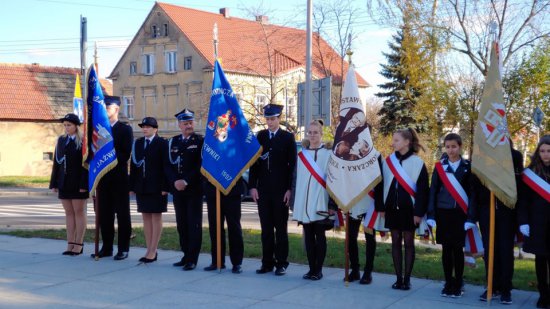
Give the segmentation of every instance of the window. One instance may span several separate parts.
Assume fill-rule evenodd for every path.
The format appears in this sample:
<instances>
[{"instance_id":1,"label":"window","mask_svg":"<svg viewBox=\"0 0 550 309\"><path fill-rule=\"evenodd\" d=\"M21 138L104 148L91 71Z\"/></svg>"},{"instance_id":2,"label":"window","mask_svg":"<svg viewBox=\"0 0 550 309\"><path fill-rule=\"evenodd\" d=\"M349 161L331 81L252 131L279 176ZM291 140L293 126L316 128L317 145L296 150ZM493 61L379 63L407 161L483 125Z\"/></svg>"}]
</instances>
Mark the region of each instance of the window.
<instances>
[{"instance_id":1,"label":"window","mask_svg":"<svg viewBox=\"0 0 550 309\"><path fill-rule=\"evenodd\" d=\"M134 119L134 97L132 96L124 96L123 99L123 103L122 112L130 119Z\"/></svg>"},{"instance_id":2,"label":"window","mask_svg":"<svg viewBox=\"0 0 550 309\"><path fill-rule=\"evenodd\" d=\"M192 58L190 55L189 57L185 57L184 60L184 70L191 70L192 66Z\"/></svg>"},{"instance_id":3,"label":"window","mask_svg":"<svg viewBox=\"0 0 550 309\"><path fill-rule=\"evenodd\" d=\"M43 160L48 161L54 160L53 159L53 152L43 152Z\"/></svg>"},{"instance_id":4,"label":"window","mask_svg":"<svg viewBox=\"0 0 550 309\"><path fill-rule=\"evenodd\" d=\"M243 94L239 92L237 92L236 94L235 92L235 97L239 105L242 106L243 96Z\"/></svg>"},{"instance_id":5,"label":"window","mask_svg":"<svg viewBox=\"0 0 550 309\"><path fill-rule=\"evenodd\" d=\"M136 75L137 73L137 62L130 62L130 75Z\"/></svg>"},{"instance_id":6,"label":"window","mask_svg":"<svg viewBox=\"0 0 550 309\"><path fill-rule=\"evenodd\" d=\"M165 37L168 36L168 24L164 24L163 26L164 34Z\"/></svg>"},{"instance_id":7,"label":"window","mask_svg":"<svg viewBox=\"0 0 550 309\"><path fill-rule=\"evenodd\" d=\"M165 54L165 71L169 73L173 73L176 72L177 63L176 60L176 51L166 51Z\"/></svg>"},{"instance_id":8,"label":"window","mask_svg":"<svg viewBox=\"0 0 550 309\"><path fill-rule=\"evenodd\" d=\"M143 61L143 74L147 75L151 75L154 74L154 66L155 68L154 61L155 63L154 55L152 54L144 54Z\"/></svg>"},{"instance_id":9,"label":"window","mask_svg":"<svg viewBox=\"0 0 550 309\"><path fill-rule=\"evenodd\" d=\"M295 98L291 97L292 98L288 98L287 107L287 114L288 118L289 118L293 119L295 116L296 105L295 102Z\"/></svg>"},{"instance_id":10,"label":"window","mask_svg":"<svg viewBox=\"0 0 550 309\"><path fill-rule=\"evenodd\" d=\"M160 35L158 35L158 30L159 30L156 25L152 25L151 28L151 36L152 38L156 38Z\"/></svg>"},{"instance_id":11,"label":"window","mask_svg":"<svg viewBox=\"0 0 550 309\"><path fill-rule=\"evenodd\" d=\"M255 97L255 102L254 102L257 113L258 114L262 114L263 112L263 107L267 104L268 100L267 96L266 96L262 94L257 94Z\"/></svg>"}]
</instances>

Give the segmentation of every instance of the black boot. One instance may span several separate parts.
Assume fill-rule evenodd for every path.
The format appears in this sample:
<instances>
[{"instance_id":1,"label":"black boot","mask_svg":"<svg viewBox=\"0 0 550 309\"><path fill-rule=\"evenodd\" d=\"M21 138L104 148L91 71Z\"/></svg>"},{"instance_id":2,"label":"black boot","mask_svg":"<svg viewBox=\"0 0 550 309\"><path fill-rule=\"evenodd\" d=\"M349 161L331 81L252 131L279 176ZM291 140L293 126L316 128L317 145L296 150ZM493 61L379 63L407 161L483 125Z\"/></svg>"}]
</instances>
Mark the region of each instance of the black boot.
<instances>
[{"instance_id":1,"label":"black boot","mask_svg":"<svg viewBox=\"0 0 550 309\"><path fill-rule=\"evenodd\" d=\"M355 268L349 273L348 278L348 282L353 282L359 280L360 280L361 274L360 276L360 272L358 268Z\"/></svg>"},{"instance_id":2,"label":"black boot","mask_svg":"<svg viewBox=\"0 0 550 309\"><path fill-rule=\"evenodd\" d=\"M371 284L372 282L372 276L370 272L367 272L365 271L362 276L359 283L365 285Z\"/></svg>"}]
</instances>

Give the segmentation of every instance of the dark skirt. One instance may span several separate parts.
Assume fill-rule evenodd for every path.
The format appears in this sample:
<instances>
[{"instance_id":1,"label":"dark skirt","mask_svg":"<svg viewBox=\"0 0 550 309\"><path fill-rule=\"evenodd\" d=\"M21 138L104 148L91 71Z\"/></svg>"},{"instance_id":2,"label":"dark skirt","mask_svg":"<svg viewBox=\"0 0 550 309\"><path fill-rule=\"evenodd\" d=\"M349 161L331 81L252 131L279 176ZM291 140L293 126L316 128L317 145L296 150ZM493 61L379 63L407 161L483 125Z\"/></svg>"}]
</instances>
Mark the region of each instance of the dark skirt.
<instances>
[{"instance_id":1,"label":"dark skirt","mask_svg":"<svg viewBox=\"0 0 550 309\"><path fill-rule=\"evenodd\" d=\"M88 199L89 197L89 192L85 191L87 192L71 191L59 190L58 193L58 198L61 199Z\"/></svg>"},{"instance_id":2,"label":"dark skirt","mask_svg":"<svg viewBox=\"0 0 550 309\"><path fill-rule=\"evenodd\" d=\"M437 225L436 230L436 243L444 245L459 245L463 247L465 244L465 237L466 233L464 230L464 224L466 220L466 215L459 207L452 209L444 209L436 208L436 221Z\"/></svg>"},{"instance_id":3,"label":"dark skirt","mask_svg":"<svg viewBox=\"0 0 550 309\"><path fill-rule=\"evenodd\" d=\"M143 213L160 213L167 212L167 195L155 194L136 194L137 211Z\"/></svg>"},{"instance_id":4,"label":"dark skirt","mask_svg":"<svg viewBox=\"0 0 550 309\"><path fill-rule=\"evenodd\" d=\"M417 227L414 222L414 208L409 206L405 206L398 209L393 207L387 208L385 215L385 227L391 230L396 229L396 230L411 231L415 230Z\"/></svg>"}]
</instances>

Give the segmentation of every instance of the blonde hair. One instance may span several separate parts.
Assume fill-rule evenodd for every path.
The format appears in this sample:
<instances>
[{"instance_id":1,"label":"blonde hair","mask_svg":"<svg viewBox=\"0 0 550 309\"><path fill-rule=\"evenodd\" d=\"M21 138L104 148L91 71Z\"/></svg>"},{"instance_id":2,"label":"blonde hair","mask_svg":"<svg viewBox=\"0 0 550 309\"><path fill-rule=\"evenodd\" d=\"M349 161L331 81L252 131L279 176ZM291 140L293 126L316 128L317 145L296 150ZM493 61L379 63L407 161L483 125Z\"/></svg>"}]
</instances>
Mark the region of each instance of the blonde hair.
<instances>
[{"instance_id":1,"label":"blonde hair","mask_svg":"<svg viewBox=\"0 0 550 309\"><path fill-rule=\"evenodd\" d=\"M425 152L426 152L424 146L420 144L420 139L419 141L418 133L412 128L405 128L407 129L402 129L398 130L394 133L399 134L400 134L404 139L410 141L409 147L413 150L414 153L418 153L420 149L421 150Z\"/></svg>"},{"instance_id":2,"label":"blonde hair","mask_svg":"<svg viewBox=\"0 0 550 309\"><path fill-rule=\"evenodd\" d=\"M310 121L309 125L311 126L312 125L318 126L319 130L320 128L321 134L324 126L324 123L322 119L315 119L311 121Z\"/></svg>"},{"instance_id":3,"label":"blonde hair","mask_svg":"<svg viewBox=\"0 0 550 309\"><path fill-rule=\"evenodd\" d=\"M77 125L73 123L74 124L76 128L75 135L75 142L77 149L80 149L82 147L82 143L83 135L79 128L79 125ZM69 136L68 134L64 134L64 135L67 139Z\"/></svg>"}]
</instances>

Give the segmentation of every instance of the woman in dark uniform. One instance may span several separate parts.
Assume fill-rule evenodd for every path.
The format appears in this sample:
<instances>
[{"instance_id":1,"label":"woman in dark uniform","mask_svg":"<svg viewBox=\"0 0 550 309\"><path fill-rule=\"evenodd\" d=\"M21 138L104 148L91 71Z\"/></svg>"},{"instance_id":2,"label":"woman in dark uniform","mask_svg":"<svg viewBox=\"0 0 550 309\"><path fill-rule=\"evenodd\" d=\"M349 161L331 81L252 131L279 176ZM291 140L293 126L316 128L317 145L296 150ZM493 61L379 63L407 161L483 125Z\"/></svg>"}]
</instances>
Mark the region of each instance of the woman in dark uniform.
<instances>
[{"instance_id":1,"label":"woman in dark uniform","mask_svg":"<svg viewBox=\"0 0 550 309\"><path fill-rule=\"evenodd\" d=\"M414 237L415 231L419 226L425 214L428 200L429 186L428 172L424 163L417 154L420 149L424 150L414 129L401 129L394 133L392 143L395 152L386 159L383 166L384 192L385 227L391 230L392 244L392 256L397 279L391 288L406 290L410 290L410 279L415 257ZM405 273L403 277L403 260L402 245L403 239L405 246ZM405 180L407 185L399 180L397 176ZM393 171L398 170L397 175Z\"/></svg>"},{"instance_id":2,"label":"woman in dark uniform","mask_svg":"<svg viewBox=\"0 0 550 309\"><path fill-rule=\"evenodd\" d=\"M535 266L540 297L537 303L537 308L547 308L550 304L550 280L549 276L550 264L550 150L550 135L545 135L541 139L531 160L530 164L523 174L522 191L519 195L518 212L518 222L520 226L520 230L525 237L523 251L535 254Z\"/></svg>"},{"instance_id":3,"label":"woman in dark uniform","mask_svg":"<svg viewBox=\"0 0 550 309\"><path fill-rule=\"evenodd\" d=\"M147 263L153 262L157 260L157 249L162 231L162 213L167 211L167 203L168 185L163 168L164 161L167 157L167 152L168 148L166 140L157 135L158 127L156 119L151 117L145 117L139 125L142 129L144 136L136 140L133 145L130 169L130 194L136 194L137 210L142 213L145 239L146 241L147 251L144 257L140 258L140 262Z\"/></svg>"},{"instance_id":4,"label":"woman in dark uniform","mask_svg":"<svg viewBox=\"0 0 550 309\"><path fill-rule=\"evenodd\" d=\"M87 225L86 218L86 201L89 196L88 191L88 172L82 165L82 135L79 130L80 120L75 114L68 114L60 119L65 129L65 134L60 136L58 139L55 151L51 177L49 188L58 193L66 215L66 226L68 246L62 255L80 255L83 251L83 241Z\"/></svg>"}]
</instances>

